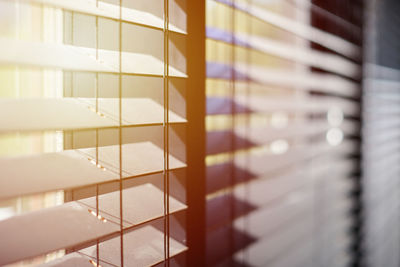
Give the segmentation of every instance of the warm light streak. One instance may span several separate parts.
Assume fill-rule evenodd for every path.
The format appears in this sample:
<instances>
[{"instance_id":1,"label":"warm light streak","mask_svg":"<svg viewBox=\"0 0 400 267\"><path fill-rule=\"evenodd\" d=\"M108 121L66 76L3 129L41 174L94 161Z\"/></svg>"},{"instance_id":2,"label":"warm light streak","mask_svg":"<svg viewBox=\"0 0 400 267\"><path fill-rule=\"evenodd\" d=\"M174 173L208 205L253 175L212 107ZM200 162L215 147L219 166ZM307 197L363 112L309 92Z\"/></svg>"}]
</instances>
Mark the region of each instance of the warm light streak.
<instances>
[{"instance_id":1,"label":"warm light streak","mask_svg":"<svg viewBox=\"0 0 400 267\"><path fill-rule=\"evenodd\" d=\"M101 113L100 111L96 111L96 109L94 107L90 106L88 106L88 109L93 112L94 112L102 118L105 118L106 117L105 114Z\"/></svg>"},{"instance_id":2,"label":"warm light streak","mask_svg":"<svg viewBox=\"0 0 400 267\"><path fill-rule=\"evenodd\" d=\"M97 167L98 168L102 170L102 171L106 171L106 168L100 164L97 163L96 160L89 158L88 159L90 162L91 163Z\"/></svg>"},{"instance_id":3,"label":"warm light streak","mask_svg":"<svg viewBox=\"0 0 400 267\"><path fill-rule=\"evenodd\" d=\"M88 212L98 219L99 220L105 223L107 222L107 220L99 214L98 216L95 211L88 209Z\"/></svg>"},{"instance_id":4,"label":"warm light streak","mask_svg":"<svg viewBox=\"0 0 400 267\"><path fill-rule=\"evenodd\" d=\"M103 267L101 265L96 263L95 261L91 260L88 261L94 266L99 267Z\"/></svg>"}]
</instances>

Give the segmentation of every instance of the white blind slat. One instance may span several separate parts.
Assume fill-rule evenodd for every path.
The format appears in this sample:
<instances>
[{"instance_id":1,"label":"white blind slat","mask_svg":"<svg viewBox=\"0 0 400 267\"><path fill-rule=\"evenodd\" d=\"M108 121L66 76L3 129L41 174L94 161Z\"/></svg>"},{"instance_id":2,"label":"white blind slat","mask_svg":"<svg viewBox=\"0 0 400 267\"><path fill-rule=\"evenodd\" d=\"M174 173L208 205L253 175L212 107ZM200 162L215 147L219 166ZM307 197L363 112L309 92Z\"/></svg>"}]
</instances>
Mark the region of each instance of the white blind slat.
<instances>
[{"instance_id":1,"label":"white blind slat","mask_svg":"<svg viewBox=\"0 0 400 267\"><path fill-rule=\"evenodd\" d=\"M99 111L96 113L96 100L92 98L62 98L58 99L44 98L38 98L34 99L0 99L0 120L1 124L0 128L0 132L23 131L52 130L66 130L92 128L114 127L118 126L119 116L119 99L98 99ZM128 126L158 124L162 124L164 113L163 106L150 98L126 98L122 100L122 124ZM184 123L186 120L169 110L170 123Z\"/></svg>"},{"instance_id":2,"label":"white blind slat","mask_svg":"<svg viewBox=\"0 0 400 267\"><path fill-rule=\"evenodd\" d=\"M33 2L45 5L64 9L64 10L80 12L85 14L107 18L119 20L120 18L120 9L119 5L108 3L102 1L90 0L26 0ZM126 22L130 22L154 27L160 29L164 29L164 23L163 19L156 16L148 12L143 11L137 9L129 8L122 6L122 16L121 20ZM169 30L177 33L186 34L184 30L170 23L169 26Z\"/></svg>"},{"instance_id":3,"label":"white blind slat","mask_svg":"<svg viewBox=\"0 0 400 267\"><path fill-rule=\"evenodd\" d=\"M0 48L3 52L0 56L0 61L1 65L16 65L54 68L68 70L113 73L119 73L119 51L97 49L99 57L96 61L96 49L92 48L61 44L51 43L45 43L22 41L1 38L0 43ZM164 76L164 63L159 59L153 56L144 54L127 52L122 52L122 73L126 74L149 75ZM172 77L187 77L187 75L169 65L169 75Z\"/></svg>"},{"instance_id":4,"label":"white blind slat","mask_svg":"<svg viewBox=\"0 0 400 267\"><path fill-rule=\"evenodd\" d=\"M123 248L124 262L131 263L136 266L152 266L163 261L164 259L164 253L162 249L164 242L164 233L152 226L144 226L134 231L126 233L124 236L124 246ZM121 253L119 252L120 244L120 236L106 241L101 244L100 251L101 255L100 264L104 265L108 263L115 265L118 265L120 261L120 257ZM170 256L172 257L188 249L185 246L172 238L170 238ZM84 254L96 258L96 245L79 251ZM142 253L137 253L139 251Z\"/></svg>"},{"instance_id":5,"label":"white blind slat","mask_svg":"<svg viewBox=\"0 0 400 267\"><path fill-rule=\"evenodd\" d=\"M344 39L314 27L304 24L300 21L296 21L277 14L271 11L257 7L256 5L246 3L236 2L233 5L231 1L224 0L214 0L217 2L232 6L238 10L242 11L261 20L284 30L290 32L308 40L312 41L332 50L351 58L356 58L360 56L360 48Z\"/></svg>"},{"instance_id":6,"label":"white blind slat","mask_svg":"<svg viewBox=\"0 0 400 267\"><path fill-rule=\"evenodd\" d=\"M129 227L164 216L163 215L163 192L152 184L148 183L141 185L132 187L123 190L123 203L122 201L124 223L125 227ZM106 194L100 195L97 200L99 203L99 214L111 221L118 223L120 218L119 195L119 191ZM178 211L186 209L186 205L178 201L174 198L170 196L169 199L169 208L171 214ZM77 201L89 207L96 212L96 197L91 197ZM146 206L142 204L146 202Z\"/></svg>"},{"instance_id":7,"label":"white blind slat","mask_svg":"<svg viewBox=\"0 0 400 267\"><path fill-rule=\"evenodd\" d=\"M87 208L73 202L58 206L14 217L0 222L0 231L2 238L0 242L0 264L6 264L70 247L118 231L118 225L100 220L89 212Z\"/></svg>"},{"instance_id":8,"label":"white blind slat","mask_svg":"<svg viewBox=\"0 0 400 267\"><path fill-rule=\"evenodd\" d=\"M237 33L233 34L216 28L208 27L207 30L207 37L211 39L232 43L232 42L236 45L257 50L292 61L299 62L311 66L316 67L352 78L358 77L360 74L360 66L344 58L339 56L304 48L302 48L283 42L275 41L264 37L242 33Z\"/></svg>"},{"instance_id":9,"label":"white blind slat","mask_svg":"<svg viewBox=\"0 0 400 267\"><path fill-rule=\"evenodd\" d=\"M77 150L69 150L61 152L42 154L24 157L6 158L0 159L0 165L3 170L4 176L9 178L0 180L0 198L9 198L15 196L39 193L67 189L115 180L119 179L119 146L108 146L99 148L99 164L101 167L96 166L96 148L83 149ZM143 142L123 145L123 177L130 177L157 172L163 171L163 150L150 142ZM170 169L182 168L186 166L184 163L170 155Z\"/></svg>"}]
</instances>

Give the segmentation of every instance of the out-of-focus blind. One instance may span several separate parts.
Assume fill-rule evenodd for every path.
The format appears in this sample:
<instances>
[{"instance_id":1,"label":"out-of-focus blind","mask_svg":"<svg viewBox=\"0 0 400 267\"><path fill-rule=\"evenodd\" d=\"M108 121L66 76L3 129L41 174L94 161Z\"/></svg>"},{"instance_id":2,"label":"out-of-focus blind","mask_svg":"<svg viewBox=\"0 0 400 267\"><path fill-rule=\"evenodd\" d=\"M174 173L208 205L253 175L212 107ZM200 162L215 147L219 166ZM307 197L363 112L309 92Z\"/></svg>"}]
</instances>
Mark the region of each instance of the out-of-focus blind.
<instances>
[{"instance_id":1,"label":"out-of-focus blind","mask_svg":"<svg viewBox=\"0 0 400 267\"><path fill-rule=\"evenodd\" d=\"M0 239L0 265L89 266L151 266L165 262L184 264L186 247L185 219L186 201L185 183L186 151L185 137L186 117L185 85L186 81L186 6L184 0L0 0Z\"/></svg>"},{"instance_id":2,"label":"out-of-focus blind","mask_svg":"<svg viewBox=\"0 0 400 267\"><path fill-rule=\"evenodd\" d=\"M361 3L356 1L311 1L208 0L207 5L207 115L206 119L207 135L207 241L207 265L233 266L347 266L351 261L353 217L350 212L354 203L350 197L358 168L359 132L360 107L359 103L361 70Z\"/></svg>"},{"instance_id":3,"label":"out-of-focus blind","mask_svg":"<svg viewBox=\"0 0 400 267\"><path fill-rule=\"evenodd\" d=\"M369 63L365 67L363 106L363 151L363 205L364 223L363 234L365 262L365 266L398 266L399 260L398 252L400 241L400 233L398 227L400 222L399 205L399 159L400 155L399 150L399 108L400 70Z\"/></svg>"},{"instance_id":4,"label":"out-of-focus blind","mask_svg":"<svg viewBox=\"0 0 400 267\"><path fill-rule=\"evenodd\" d=\"M399 115L400 85L400 57L398 47L400 36L398 31L399 23L398 13L400 6L398 1L380 1L368 0L365 4L365 61L363 77L364 88L363 95L363 127L362 131L363 143L362 151L363 159L363 175L362 179L363 191L363 213L364 217L363 238L363 251L365 256L361 266L398 266L400 261L399 255L400 235L399 227L400 223L399 202L400 186L399 182L400 174L399 164L400 156L400 119Z\"/></svg>"}]
</instances>

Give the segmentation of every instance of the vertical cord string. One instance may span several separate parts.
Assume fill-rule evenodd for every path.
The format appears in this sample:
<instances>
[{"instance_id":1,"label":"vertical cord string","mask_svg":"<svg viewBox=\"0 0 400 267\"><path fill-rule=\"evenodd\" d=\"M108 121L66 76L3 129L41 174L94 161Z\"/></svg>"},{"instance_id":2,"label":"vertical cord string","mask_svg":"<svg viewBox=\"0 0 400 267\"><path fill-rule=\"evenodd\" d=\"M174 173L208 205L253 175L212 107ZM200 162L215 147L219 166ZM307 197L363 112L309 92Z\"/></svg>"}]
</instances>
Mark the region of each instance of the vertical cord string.
<instances>
[{"instance_id":1,"label":"vertical cord string","mask_svg":"<svg viewBox=\"0 0 400 267\"><path fill-rule=\"evenodd\" d=\"M119 173L120 177L119 181L120 201L120 240L120 257L121 267L125 266L124 265L124 253L123 238L124 234L123 223L123 183L122 178L123 180L122 169L122 0L120 0L119 3L119 125L118 129L119 133Z\"/></svg>"},{"instance_id":2,"label":"vertical cord string","mask_svg":"<svg viewBox=\"0 0 400 267\"><path fill-rule=\"evenodd\" d=\"M74 27L75 29L74 21L75 15L74 17L75 12L73 11L71 11L71 45L74 45ZM74 97L74 72L71 72L71 96Z\"/></svg>"},{"instance_id":3,"label":"vertical cord string","mask_svg":"<svg viewBox=\"0 0 400 267\"><path fill-rule=\"evenodd\" d=\"M96 214L97 218L99 215L99 201L98 197L99 193L99 186L100 185L96 184ZM99 258L99 239L97 239L96 242L96 263L97 267L100 266L99 261L100 261Z\"/></svg>"},{"instance_id":4,"label":"vertical cord string","mask_svg":"<svg viewBox=\"0 0 400 267\"><path fill-rule=\"evenodd\" d=\"M99 18L100 17L96 16L96 26L95 24L96 32L95 50L96 52L96 61L100 60L99 59L99 22ZM99 110L98 95L99 95L98 82L99 74L100 73L96 72L95 81L95 98L96 104L95 102L96 107L96 111L98 114ZM98 8L98 0L96 0L96 8ZM96 145L96 149L97 150L97 147ZM96 153L98 152L96 151Z\"/></svg>"},{"instance_id":5,"label":"vertical cord string","mask_svg":"<svg viewBox=\"0 0 400 267\"><path fill-rule=\"evenodd\" d=\"M236 59L235 54L236 41L235 34L236 30L235 23L236 23L235 0L232 0L231 15L231 52L231 75L230 79L231 97L231 152L231 172L230 183L231 187L230 194L230 230L229 243L230 255L232 258L234 251L235 246L234 229L233 224L235 217L235 211L236 207L235 204L234 189L236 177L235 166L235 153L236 149L235 130L235 117L236 113L235 100L236 88L235 84L236 80L236 74L235 63Z\"/></svg>"},{"instance_id":6,"label":"vertical cord string","mask_svg":"<svg viewBox=\"0 0 400 267\"><path fill-rule=\"evenodd\" d=\"M74 45L74 11L71 11L71 45ZM71 91L70 96L73 97L74 97L74 73L72 70L70 73L71 87ZM73 149L74 147L74 131L71 131L71 145Z\"/></svg>"},{"instance_id":7,"label":"vertical cord string","mask_svg":"<svg viewBox=\"0 0 400 267\"><path fill-rule=\"evenodd\" d=\"M249 97L251 94L250 82L251 60L251 53L250 48L251 50L252 27L252 23L250 15L251 14L251 5L253 1L249 0L246 2L247 4L246 29L248 38L247 42L246 53L246 85L245 94L247 107L249 103ZM247 139L249 138L250 124L249 114L246 114L245 125L245 135ZM248 180L247 177L245 178L246 184L244 189L245 191L245 200L249 202L250 195L249 188L247 184ZM243 254L242 263L244 267L249 260L249 254L247 248ZM247 215L244 220L244 224L243 226L246 233L249 229L249 220ZM249 153L246 153L246 164L245 162L246 169L246 173L249 173L248 168L250 164Z\"/></svg>"},{"instance_id":8,"label":"vertical cord string","mask_svg":"<svg viewBox=\"0 0 400 267\"><path fill-rule=\"evenodd\" d=\"M163 84L164 104L164 120L163 124L164 152L164 214L164 265L169 267L170 263L169 258L170 258L169 243L170 232L169 217L169 0L164 0L164 66Z\"/></svg>"},{"instance_id":9,"label":"vertical cord string","mask_svg":"<svg viewBox=\"0 0 400 267\"><path fill-rule=\"evenodd\" d=\"M99 41L98 34L99 36L98 23L98 16L96 16L96 23L95 27L96 35L95 47L96 53L96 60L98 60L98 45ZM98 167L99 163L99 129L95 129L96 139L96 164ZM98 106L98 76L99 76L98 72L96 72L95 81L95 89L96 113L100 112L99 111ZM99 186L100 185L96 184L96 212L97 218L99 215ZM99 263L100 262L99 255L100 254L99 249L99 241L97 238L96 243L96 262L97 266L100 266ZM98 8L98 0L96 0L96 8Z\"/></svg>"},{"instance_id":10,"label":"vertical cord string","mask_svg":"<svg viewBox=\"0 0 400 267\"><path fill-rule=\"evenodd\" d=\"M16 27L15 36L18 41L19 40L21 39L21 11L20 9L21 5L20 0L16 0L18 1L15 1L16 13L15 12L16 20L16 24L15 29ZM16 85L15 86L17 98L21 96L21 85L20 68L19 66L15 66L15 81ZM42 71L42 75L43 77L43 73Z\"/></svg>"}]
</instances>

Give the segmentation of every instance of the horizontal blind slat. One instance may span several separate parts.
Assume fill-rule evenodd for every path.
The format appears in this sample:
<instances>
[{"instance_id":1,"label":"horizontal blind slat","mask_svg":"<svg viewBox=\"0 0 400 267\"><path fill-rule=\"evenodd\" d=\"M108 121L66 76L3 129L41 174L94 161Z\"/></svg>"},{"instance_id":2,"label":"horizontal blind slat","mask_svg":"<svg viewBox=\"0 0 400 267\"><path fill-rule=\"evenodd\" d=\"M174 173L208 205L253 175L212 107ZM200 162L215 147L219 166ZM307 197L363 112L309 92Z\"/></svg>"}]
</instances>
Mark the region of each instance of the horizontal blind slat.
<instances>
[{"instance_id":1,"label":"horizontal blind slat","mask_svg":"<svg viewBox=\"0 0 400 267\"><path fill-rule=\"evenodd\" d=\"M236 80L241 81L247 80L262 84L270 84L285 87L300 87L300 89L304 87L309 90L311 89L322 92L328 93L332 93L350 97L358 96L360 93L359 85L349 80L328 74L301 74L284 70L280 71L252 65L240 64L236 64L233 66L221 63L211 62L207 62L207 78L230 80L233 72Z\"/></svg>"},{"instance_id":2,"label":"horizontal blind slat","mask_svg":"<svg viewBox=\"0 0 400 267\"><path fill-rule=\"evenodd\" d=\"M92 198L81 200L77 202L71 202L58 206L14 217L0 222L0 231L2 235L7 237L7 231L10 236L14 236L14 232L18 231L19 235L11 241L8 239L3 239L0 243L2 257L0 263L5 264L44 254L49 252L80 245L107 235L118 232L119 228L119 192L101 195L99 201L103 201L98 216L95 207L96 200ZM161 190L150 184L144 184L123 190L124 197L123 208L126 225L123 227L129 227L156 219L161 218L164 214L162 205L164 196ZM170 214L187 208L186 206L170 196ZM40 246L32 249L34 242L39 242ZM23 248L19 246L19 255L16 251L18 244L23 244ZM5 253L13 251L12 255L8 256ZM141 204L145 202L145 207ZM53 226L57 223L57 227ZM67 228L64 224L68 224ZM6 247L8 243L10 247Z\"/></svg>"},{"instance_id":3,"label":"horizontal blind slat","mask_svg":"<svg viewBox=\"0 0 400 267\"><path fill-rule=\"evenodd\" d=\"M75 265L76 266L89 267L93 267L93 264L90 258L82 255L82 254L75 252L66 255L60 258L41 265L39 266L44 267L67 267Z\"/></svg>"},{"instance_id":4,"label":"horizontal blind slat","mask_svg":"<svg viewBox=\"0 0 400 267\"><path fill-rule=\"evenodd\" d=\"M239 10L277 27L297 35L303 38L319 44L327 48L351 58L358 58L360 55L360 47L345 40L337 36L302 23L285 17L264 9L258 7L252 4L246 4L238 2L234 3L228 0L214 0L214 1L233 7L238 10Z\"/></svg>"},{"instance_id":5,"label":"horizontal blind slat","mask_svg":"<svg viewBox=\"0 0 400 267\"><path fill-rule=\"evenodd\" d=\"M0 222L0 231L2 238L0 242L0 251L1 255L0 260L0 264L6 264L55 251L76 245L118 231L119 229L118 225L107 222L105 223L94 216L85 208L76 203L68 203L62 205L14 217Z\"/></svg>"},{"instance_id":6,"label":"horizontal blind slat","mask_svg":"<svg viewBox=\"0 0 400 267\"><path fill-rule=\"evenodd\" d=\"M6 178L0 180L0 198L9 198L15 196L60 190L73 188L105 182L119 179L119 159L118 161L119 146L116 145L99 148L99 163L102 168L96 166L96 148L73 150L69 150L61 152L36 155L32 156L0 159L0 165ZM143 143L126 144L122 145L124 155L123 162L122 177L128 178L150 173L161 172L163 169L163 150L150 142L141 142ZM184 163L170 155L170 169L174 169L186 167Z\"/></svg>"},{"instance_id":7,"label":"horizontal blind slat","mask_svg":"<svg viewBox=\"0 0 400 267\"><path fill-rule=\"evenodd\" d=\"M92 98L38 98L26 99L0 99L0 132L25 131L52 130L66 130L92 128L117 127L119 119L119 100L115 98L104 98L98 99L98 112L96 112L96 100ZM123 126L162 124L164 112L162 105L149 98L124 98L122 101L122 122ZM169 110L170 123L184 123L186 120Z\"/></svg>"},{"instance_id":8,"label":"horizontal blind slat","mask_svg":"<svg viewBox=\"0 0 400 267\"><path fill-rule=\"evenodd\" d=\"M297 138L305 138L324 134L329 130L333 128L341 129L344 135L351 134L358 129L359 125L351 123L345 123L338 127L333 127L324 121L319 123L298 123L281 129L262 127L256 128L236 127L234 134L230 130L220 131L207 131L207 154L210 155L233 151L233 147L230 140L234 139L235 144L234 148L237 150L252 148L259 146L266 145L272 141Z\"/></svg>"},{"instance_id":9,"label":"horizontal blind slat","mask_svg":"<svg viewBox=\"0 0 400 267\"><path fill-rule=\"evenodd\" d=\"M124 189L123 192L123 200L122 204L123 212L124 227L131 227L141 223L159 218L163 216L163 192L151 183L144 184ZM96 201L99 202L99 214L108 220L113 221L119 225L120 214L119 199L119 192L112 192L105 194L99 195L97 201L96 197L92 197L79 200L78 202L89 207L96 212ZM172 213L186 209L188 207L169 195L170 210L169 211L172 215Z\"/></svg>"},{"instance_id":10,"label":"horizontal blind slat","mask_svg":"<svg viewBox=\"0 0 400 267\"><path fill-rule=\"evenodd\" d=\"M356 115L359 111L359 105L357 102L349 101L342 99L324 97L324 99L308 97L310 98L298 98L290 96L286 97L278 97L259 95L249 96L237 94L233 99L228 97L207 97L207 115L227 114L231 114L234 108L236 114L247 113L252 113L275 112L279 111L284 112L291 112L320 113L328 112L331 108L339 108L341 112L347 115Z\"/></svg>"},{"instance_id":11,"label":"horizontal blind slat","mask_svg":"<svg viewBox=\"0 0 400 267\"><path fill-rule=\"evenodd\" d=\"M124 261L135 266L151 266L164 261L164 252L162 248L164 244L164 233L151 225L148 225L127 233L123 235L124 241L123 251ZM101 256L100 261L101 266L111 264L114 266L118 266L120 262L120 256L121 254L118 248L120 247L120 237L116 237L101 243L99 252ZM169 238L170 246L170 257L172 257L187 250L187 247L182 244L171 237ZM91 257L96 258L96 246L92 246L81 250L80 252ZM138 253L139 250L142 253Z\"/></svg>"},{"instance_id":12,"label":"horizontal blind slat","mask_svg":"<svg viewBox=\"0 0 400 267\"><path fill-rule=\"evenodd\" d=\"M216 28L211 27L207 27L207 38L225 42L229 44L233 44L247 48L255 49L266 53L286 59L333 72L352 78L357 78L360 74L360 67L356 64L342 57L309 49L299 48L288 43L280 42L268 39L260 36L250 35L242 33L237 33L233 34L229 32Z\"/></svg>"},{"instance_id":13,"label":"horizontal blind slat","mask_svg":"<svg viewBox=\"0 0 400 267\"><path fill-rule=\"evenodd\" d=\"M149 26L157 28L163 31L164 27L164 20L148 12L132 8L122 7L122 17L120 18L120 14L119 5L108 3L102 1L90 0L23 0L31 3L36 3L63 9L65 10L79 12L85 14L107 18L119 20L120 19L125 22L131 22L136 24L140 24L144 26ZM171 23L169 25L169 31L176 32L182 34L186 34L185 30L179 28Z\"/></svg>"},{"instance_id":14,"label":"horizontal blind slat","mask_svg":"<svg viewBox=\"0 0 400 267\"><path fill-rule=\"evenodd\" d=\"M0 41L0 50L3 51L0 55L0 65L17 65L39 67L46 67L67 70L112 73L119 73L119 51L97 49L97 51L100 59L96 60L96 49L94 48L82 47L70 45L51 43L44 43L23 41L1 38ZM153 75L161 77L164 75L164 63L159 59L153 56L145 54L126 52L122 51L122 68L121 72L124 74L139 75ZM171 66L169 66L169 76L174 77L186 78L187 75Z\"/></svg>"}]
</instances>

